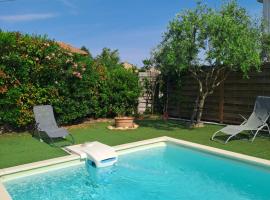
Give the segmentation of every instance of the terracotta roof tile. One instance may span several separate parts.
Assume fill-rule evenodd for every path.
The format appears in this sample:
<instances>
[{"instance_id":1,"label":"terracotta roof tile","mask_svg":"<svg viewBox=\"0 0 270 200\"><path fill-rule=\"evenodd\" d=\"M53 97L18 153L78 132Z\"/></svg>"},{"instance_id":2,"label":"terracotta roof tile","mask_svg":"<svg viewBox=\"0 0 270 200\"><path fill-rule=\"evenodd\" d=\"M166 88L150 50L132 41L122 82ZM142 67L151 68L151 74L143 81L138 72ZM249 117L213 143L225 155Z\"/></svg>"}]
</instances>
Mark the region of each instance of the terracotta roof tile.
<instances>
[{"instance_id":1,"label":"terracotta roof tile","mask_svg":"<svg viewBox=\"0 0 270 200\"><path fill-rule=\"evenodd\" d=\"M87 52L82 50L78 48L76 48L68 44L63 42L57 41L57 44L62 48L66 50L72 52L70 53L75 53L83 55L88 55L88 54Z\"/></svg>"}]
</instances>

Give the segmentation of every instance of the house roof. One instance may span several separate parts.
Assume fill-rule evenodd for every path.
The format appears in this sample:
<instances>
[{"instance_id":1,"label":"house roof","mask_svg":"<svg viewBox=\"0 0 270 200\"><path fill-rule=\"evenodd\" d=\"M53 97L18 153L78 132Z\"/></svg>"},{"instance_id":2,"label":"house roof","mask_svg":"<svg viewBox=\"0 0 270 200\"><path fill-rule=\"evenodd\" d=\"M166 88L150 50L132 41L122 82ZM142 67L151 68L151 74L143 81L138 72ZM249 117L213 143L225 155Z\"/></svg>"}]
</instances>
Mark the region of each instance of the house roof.
<instances>
[{"instance_id":1,"label":"house roof","mask_svg":"<svg viewBox=\"0 0 270 200\"><path fill-rule=\"evenodd\" d=\"M127 62L123 62L122 64L125 69L132 69L133 67L133 65Z\"/></svg>"},{"instance_id":2,"label":"house roof","mask_svg":"<svg viewBox=\"0 0 270 200\"><path fill-rule=\"evenodd\" d=\"M69 44L63 42L57 41L57 44L62 48L72 53L75 53L83 55L88 55L88 54L87 52L80 49L72 46Z\"/></svg>"}]
</instances>

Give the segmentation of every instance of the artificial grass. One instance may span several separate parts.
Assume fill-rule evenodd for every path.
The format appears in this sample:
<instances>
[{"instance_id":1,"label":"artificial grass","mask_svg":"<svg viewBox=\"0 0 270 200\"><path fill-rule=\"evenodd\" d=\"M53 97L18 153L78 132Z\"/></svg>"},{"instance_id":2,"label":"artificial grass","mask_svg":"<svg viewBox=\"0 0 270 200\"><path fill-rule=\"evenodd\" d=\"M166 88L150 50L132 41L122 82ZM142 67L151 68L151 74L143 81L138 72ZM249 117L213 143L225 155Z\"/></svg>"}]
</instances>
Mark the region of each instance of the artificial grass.
<instances>
[{"instance_id":1,"label":"artificial grass","mask_svg":"<svg viewBox=\"0 0 270 200\"><path fill-rule=\"evenodd\" d=\"M39 161L66 155L66 152L59 148L52 147L46 143L43 143L38 140L34 138L29 133L25 133L17 134L15 133L11 135L6 135L0 136L0 168L4 168L19 165L37 161Z\"/></svg>"},{"instance_id":2,"label":"artificial grass","mask_svg":"<svg viewBox=\"0 0 270 200\"><path fill-rule=\"evenodd\" d=\"M177 121L166 121L166 122L159 120L145 120L136 122L141 126L137 130L121 131L113 131L106 128L109 124L107 123L99 123L91 124L84 128L72 129L68 131L74 136L76 143L82 143L88 141L98 141L110 145L116 145L148 139L163 136L167 136L202 144L227 150L237 152L270 160L270 140L269 138L257 136L256 140L252 143L246 140L232 140L226 145L216 142L210 140L210 138L214 132L221 128L221 126L213 125L207 125L203 128L191 129L187 128L181 123ZM22 134L17 134L0 136L0 168L4 168L37 161L53 158L65 155L67 154L59 148L51 146L45 143L40 142L27 133Z\"/></svg>"}]
</instances>

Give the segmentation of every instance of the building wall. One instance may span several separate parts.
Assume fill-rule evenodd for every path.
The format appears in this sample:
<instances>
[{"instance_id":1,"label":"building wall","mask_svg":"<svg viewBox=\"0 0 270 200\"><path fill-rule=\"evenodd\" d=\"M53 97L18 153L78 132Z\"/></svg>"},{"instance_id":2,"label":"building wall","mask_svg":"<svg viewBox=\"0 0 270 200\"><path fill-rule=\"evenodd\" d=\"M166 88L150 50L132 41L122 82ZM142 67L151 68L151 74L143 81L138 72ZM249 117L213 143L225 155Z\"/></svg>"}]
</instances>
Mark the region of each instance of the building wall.
<instances>
[{"instance_id":1,"label":"building wall","mask_svg":"<svg viewBox=\"0 0 270 200\"><path fill-rule=\"evenodd\" d=\"M145 72L140 72L139 75L139 81L143 91L141 96L139 97L138 112L139 114L143 114L147 109L150 109L151 110L153 102L153 97L147 93L146 89L144 87L144 80L146 79L151 82L152 85L155 85L156 83L157 78L160 73L159 71L152 69L149 70Z\"/></svg>"},{"instance_id":2,"label":"building wall","mask_svg":"<svg viewBox=\"0 0 270 200\"><path fill-rule=\"evenodd\" d=\"M266 31L270 33L270 0L258 0L258 2L263 3L263 16L266 23Z\"/></svg>"}]
</instances>

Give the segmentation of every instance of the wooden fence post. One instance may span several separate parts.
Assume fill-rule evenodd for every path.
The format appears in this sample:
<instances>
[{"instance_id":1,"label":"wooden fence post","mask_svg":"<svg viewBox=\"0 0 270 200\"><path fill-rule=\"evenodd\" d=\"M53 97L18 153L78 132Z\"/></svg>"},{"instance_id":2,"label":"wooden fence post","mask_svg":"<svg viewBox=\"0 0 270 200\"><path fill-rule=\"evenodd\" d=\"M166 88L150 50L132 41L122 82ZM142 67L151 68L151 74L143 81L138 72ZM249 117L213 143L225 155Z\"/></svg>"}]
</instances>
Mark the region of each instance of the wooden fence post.
<instances>
[{"instance_id":1,"label":"wooden fence post","mask_svg":"<svg viewBox=\"0 0 270 200\"><path fill-rule=\"evenodd\" d=\"M223 123L224 119L224 81L223 81L220 86L219 89L219 122L222 123Z\"/></svg>"}]
</instances>

